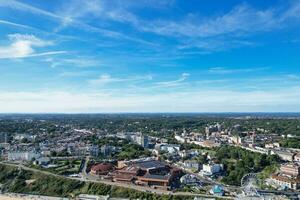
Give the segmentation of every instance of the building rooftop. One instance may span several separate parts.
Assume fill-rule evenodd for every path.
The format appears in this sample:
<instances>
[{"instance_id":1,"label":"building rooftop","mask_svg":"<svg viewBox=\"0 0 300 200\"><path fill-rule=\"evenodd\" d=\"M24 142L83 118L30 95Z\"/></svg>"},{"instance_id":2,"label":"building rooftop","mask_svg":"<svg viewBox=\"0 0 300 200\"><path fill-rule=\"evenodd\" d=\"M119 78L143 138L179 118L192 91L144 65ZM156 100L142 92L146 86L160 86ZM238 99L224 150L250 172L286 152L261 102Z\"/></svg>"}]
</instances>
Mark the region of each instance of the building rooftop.
<instances>
[{"instance_id":1,"label":"building rooftop","mask_svg":"<svg viewBox=\"0 0 300 200\"><path fill-rule=\"evenodd\" d=\"M147 173L143 176L143 178L152 179L156 179L168 181L170 177L169 173L168 175L160 175Z\"/></svg>"},{"instance_id":2,"label":"building rooftop","mask_svg":"<svg viewBox=\"0 0 300 200\"><path fill-rule=\"evenodd\" d=\"M134 165L141 168L141 169L145 169L147 170L149 169L162 168L166 167L166 164L162 162L155 160L151 160L149 161L135 162Z\"/></svg>"},{"instance_id":3,"label":"building rooftop","mask_svg":"<svg viewBox=\"0 0 300 200\"><path fill-rule=\"evenodd\" d=\"M94 165L91 169L93 171L107 171L112 169L113 167L114 166L108 163L101 163L99 164Z\"/></svg>"}]
</instances>

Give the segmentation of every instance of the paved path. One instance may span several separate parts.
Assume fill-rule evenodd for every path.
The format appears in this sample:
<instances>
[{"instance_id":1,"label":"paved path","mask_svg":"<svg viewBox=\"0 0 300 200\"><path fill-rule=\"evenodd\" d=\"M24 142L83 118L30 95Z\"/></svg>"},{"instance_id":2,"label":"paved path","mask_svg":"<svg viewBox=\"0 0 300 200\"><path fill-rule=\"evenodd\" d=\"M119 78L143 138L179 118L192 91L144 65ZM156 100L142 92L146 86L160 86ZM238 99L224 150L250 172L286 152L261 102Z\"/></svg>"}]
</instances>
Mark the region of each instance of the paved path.
<instances>
[{"instance_id":1,"label":"paved path","mask_svg":"<svg viewBox=\"0 0 300 200\"><path fill-rule=\"evenodd\" d=\"M3 194L0 194L0 200L69 200L68 198L56 197L45 196L37 195L20 194L12 193L7 193Z\"/></svg>"}]
</instances>

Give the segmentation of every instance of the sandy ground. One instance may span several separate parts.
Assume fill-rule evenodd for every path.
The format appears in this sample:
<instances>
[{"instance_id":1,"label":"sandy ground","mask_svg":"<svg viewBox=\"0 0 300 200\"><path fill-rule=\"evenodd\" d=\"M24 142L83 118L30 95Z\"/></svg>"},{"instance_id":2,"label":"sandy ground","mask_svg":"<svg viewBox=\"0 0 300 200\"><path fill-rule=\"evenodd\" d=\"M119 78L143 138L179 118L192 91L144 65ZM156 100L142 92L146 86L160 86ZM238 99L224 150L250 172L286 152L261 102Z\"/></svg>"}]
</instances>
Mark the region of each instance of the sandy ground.
<instances>
[{"instance_id":1,"label":"sandy ground","mask_svg":"<svg viewBox=\"0 0 300 200\"><path fill-rule=\"evenodd\" d=\"M24 195L7 194L0 194L0 200L61 200L64 198L48 197L43 196L27 195L26 196Z\"/></svg>"},{"instance_id":2,"label":"sandy ground","mask_svg":"<svg viewBox=\"0 0 300 200\"><path fill-rule=\"evenodd\" d=\"M25 198L13 196L14 197L10 196L0 195L0 200L30 200L27 198Z\"/></svg>"}]
</instances>

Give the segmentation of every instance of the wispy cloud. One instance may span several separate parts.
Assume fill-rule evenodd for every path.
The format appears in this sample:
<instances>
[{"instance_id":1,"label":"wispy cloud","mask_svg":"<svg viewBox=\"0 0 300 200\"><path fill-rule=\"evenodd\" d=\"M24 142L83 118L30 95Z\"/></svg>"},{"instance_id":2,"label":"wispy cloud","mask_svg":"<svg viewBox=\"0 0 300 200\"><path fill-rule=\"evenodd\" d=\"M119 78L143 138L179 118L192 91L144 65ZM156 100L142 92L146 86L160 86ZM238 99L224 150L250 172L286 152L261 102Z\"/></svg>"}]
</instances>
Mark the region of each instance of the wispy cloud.
<instances>
[{"instance_id":1,"label":"wispy cloud","mask_svg":"<svg viewBox=\"0 0 300 200\"><path fill-rule=\"evenodd\" d=\"M112 75L106 74L104 74L100 76L98 77L100 78L89 80L89 84L95 86L103 86L108 84L119 83L133 82L140 81L147 81L152 80L152 76L149 75L145 76L137 76L125 78L117 78L110 76Z\"/></svg>"},{"instance_id":2,"label":"wispy cloud","mask_svg":"<svg viewBox=\"0 0 300 200\"><path fill-rule=\"evenodd\" d=\"M217 37L212 39L210 38L200 40L196 39L192 39L187 41L182 41L182 45L181 43L177 48L181 51L182 51L186 54L190 54L188 53L190 52L198 54L209 54L214 52L225 51L238 48L247 46L250 47L254 47L258 45L254 42L251 42L246 40L232 39L233 38L228 39L227 37ZM198 49L198 51L193 51L193 49Z\"/></svg>"},{"instance_id":3,"label":"wispy cloud","mask_svg":"<svg viewBox=\"0 0 300 200\"><path fill-rule=\"evenodd\" d=\"M80 5L76 10L68 9L72 11L72 15L67 15L64 13L59 14L42 9L33 6L14 0L8 1L0 0L0 7L6 7L17 10L27 12L34 14L39 15L50 18L50 19L58 21L61 24L54 31L58 31L63 28L70 26L87 31L101 34L103 36L118 39L122 39L140 43L150 45L154 45L156 44L134 37L132 37L117 31L110 30L106 28L97 27L84 22L78 19L81 16L87 13L92 13L90 12L96 13L100 11L100 1L82 1L85 6ZM69 7L74 5L68 3Z\"/></svg>"},{"instance_id":4,"label":"wispy cloud","mask_svg":"<svg viewBox=\"0 0 300 200\"><path fill-rule=\"evenodd\" d=\"M292 87L282 89L272 89L264 91L243 91L219 90L197 90L186 92L172 92L156 94L130 94L124 93L107 94L107 92L90 93L86 92L84 93L60 91L14 92L10 92L0 91L0 108L1 112L63 112L69 113L84 112L92 112L96 113L107 112L289 112L287 111L295 112L300 111L300 87Z\"/></svg>"},{"instance_id":5,"label":"wispy cloud","mask_svg":"<svg viewBox=\"0 0 300 200\"><path fill-rule=\"evenodd\" d=\"M89 77L95 73L95 71L66 71L62 72L57 76L62 77L72 77L70 78L75 77Z\"/></svg>"},{"instance_id":6,"label":"wispy cloud","mask_svg":"<svg viewBox=\"0 0 300 200\"><path fill-rule=\"evenodd\" d=\"M86 0L88 1L78 0L69 2L54 12L47 11L15 0L10 1L0 0L0 6L28 12L50 18L59 22L59 25L54 30L58 32L66 28L71 27L94 33L98 33L103 36L121 40L125 40L153 46L159 45L137 37L129 35L111 28L92 25L90 22L96 19L105 24L109 21L120 23L129 24L134 28L140 32L145 32L167 37L172 37L176 39L179 44L179 49L184 52L192 48L201 49L200 54L222 51L248 46L253 46L257 43L246 38L251 35L284 28L290 23L298 23L300 16L300 5L299 0L289 4L286 8L272 7L265 9L257 9L248 4L244 3L236 6L226 13L205 17L201 17L196 13L189 13L176 20L156 19L145 19L137 15L132 11L143 4L145 7L149 6L149 2L141 3L117 1L111 1L107 2L99 0ZM159 1L155 2L153 7L166 7L174 4L174 1Z\"/></svg>"},{"instance_id":7,"label":"wispy cloud","mask_svg":"<svg viewBox=\"0 0 300 200\"><path fill-rule=\"evenodd\" d=\"M214 74L232 74L241 73L256 72L270 69L269 67L265 67L255 68L256 67L250 68L238 68L240 69L234 68L230 68L218 67L215 67L208 69L208 72Z\"/></svg>"},{"instance_id":8,"label":"wispy cloud","mask_svg":"<svg viewBox=\"0 0 300 200\"><path fill-rule=\"evenodd\" d=\"M102 63L98 60L94 58L90 57L74 57L76 56L69 58L55 58L49 57L43 60L48 63L49 63L51 68L60 67L60 66L65 67L65 66L78 67L83 67L81 68L88 67L98 67L102 65Z\"/></svg>"},{"instance_id":9,"label":"wispy cloud","mask_svg":"<svg viewBox=\"0 0 300 200\"><path fill-rule=\"evenodd\" d=\"M178 80L168 81L158 82L155 84L161 87L172 87L181 85L190 75L189 73L182 73L180 78L176 79Z\"/></svg>"},{"instance_id":10,"label":"wispy cloud","mask_svg":"<svg viewBox=\"0 0 300 200\"><path fill-rule=\"evenodd\" d=\"M116 5L110 7L98 1L93 1L95 6L101 4L98 11L91 9L83 9L80 13L92 13L102 19L106 19L122 23L130 24L138 30L142 32L147 32L169 37L174 37L178 39L181 44L181 49L196 48L205 50L202 54L206 52L222 51L230 49L256 45L256 43L245 39L246 36L282 28L286 27L286 24L300 17L300 4L298 0L283 11L279 8L273 7L263 10L259 10L245 3L237 6L228 12L218 16L203 18L200 17L195 14L189 14L176 21L160 19L156 20L145 20L140 18L124 8L124 6Z\"/></svg>"},{"instance_id":11,"label":"wispy cloud","mask_svg":"<svg viewBox=\"0 0 300 200\"><path fill-rule=\"evenodd\" d=\"M34 29L32 27L25 25L17 23L15 23L10 21L4 20L0 20L0 24L12 26L20 28L30 29Z\"/></svg>"},{"instance_id":12,"label":"wispy cloud","mask_svg":"<svg viewBox=\"0 0 300 200\"><path fill-rule=\"evenodd\" d=\"M8 1L4 0L0 0L0 7L6 7L17 10L26 11L31 13L45 16L56 19L61 19L61 17L51 12L46 11L42 9L37 8L33 6L23 3L13 0Z\"/></svg>"},{"instance_id":13,"label":"wispy cloud","mask_svg":"<svg viewBox=\"0 0 300 200\"><path fill-rule=\"evenodd\" d=\"M14 34L9 34L8 37L10 44L7 46L0 46L0 59L19 58L33 57L58 54L65 53L67 52L63 51L55 51L41 52L37 53L35 49L35 48L48 46L53 44L53 42L49 41L43 40L32 35Z\"/></svg>"},{"instance_id":14,"label":"wispy cloud","mask_svg":"<svg viewBox=\"0 0 300 200\"><path fill-rule=\"evenodd\" d=\"M266 10L256 10L245 4L243 4L236 7L229 12L221 16L214 18L205 19L201 20L196 17L187 17L186 19L179 21L165 21L161 20L150 23L146 26L141 27L143 31L152 32L162 35L175 36L202 37L210 37L222 35L227 34L234 34L236 35L268 30L277 26L278 22L276 20L276 13L272 9Z\"/></svg>"},{"instance_id":15,"label":"wispy cloud","mask_svg":"<svg viewBox=\"0 0 300 200\"><path fill-rule=\"evenodd\" d=\"M283 12L284 13L280 16L279 21L283 23L291 19L294 19L299 20L300 18L300 1L298 0L294 0L296 1L292 1L292 3L291 3L289 8Z\"/></svg>"}]
</instances>

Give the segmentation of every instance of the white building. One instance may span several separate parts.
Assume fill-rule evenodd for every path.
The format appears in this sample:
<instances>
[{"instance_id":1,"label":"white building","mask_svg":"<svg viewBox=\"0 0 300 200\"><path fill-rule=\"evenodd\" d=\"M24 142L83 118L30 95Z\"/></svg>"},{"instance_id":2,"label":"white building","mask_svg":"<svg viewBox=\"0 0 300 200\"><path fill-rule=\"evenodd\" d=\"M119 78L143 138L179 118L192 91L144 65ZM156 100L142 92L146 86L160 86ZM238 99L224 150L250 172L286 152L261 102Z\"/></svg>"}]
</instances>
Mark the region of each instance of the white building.
<instances>
[{"instance_id":1,"label":"white building","mask_svg":"<svg viewBox=\"0 0 300 200\"><path fill-rule=\"evenodd\" d=\"M190 143L198 145L204 147L209 148L213 148L221 146L221 143L214 140L205 140L203 141L192 141L188 143Z\"/></svg>"},{"instance_id":2,"label":"white building","mask_svg":"<svg viewBox=\"0 0 300 200\"><path fill-rule=\"evenodd\" d=\"M213 175L222 171L223 169L223 165L221 164L204 164L202 169L200 173L203 175L209 175L207 176Z\"/></svg>"},{"instance_id":3,"label":"white building","mask_svg":"<svg viewBox=\"0 0 300 200\"><path fill-rule=\"evenodd\" d=\"M178 153L180 150L180 145L171 144L167 144L165 142L164 144L160 144L156 145L155 149L156 148L160 153L161 151L166 152L171 154Z\"/></svg>"},{"instance_id":4,"label":"white building","mask_svg":"<svg viewBox=\"0 0 300 200\"><path fill-rule=\"evenodd\" d=\"M186 157L190 157L191 158L195 157L199 155L199 152L195 150L191 150L185 151L187 150L183 150L179 152L179 156L183 158Z\"/></svg>"},{"instance_id":5,"label":"white building","mask_svg":"<svg viewBox=\"0 0 300 200\"><path fill-rule=\"evenodd\" d=\"M186 141L187 140L183 137L178 135L175 135L175 139L180 143L185 143Z\"/></svg>"},{"instance_id":6,"label":"white building","mask_svg":"<svg viewBox=\"0 0 300 200\"><path fill-rule=\"evenodd\" d=\"M136 136L135 140L136 140L135 142L145 148L148 148L149 144L149 137L146 135L142 135L144 134Z\"/></svg>"},{"instance_id":7,"label":"white building","mask_svg":"<svg viewBox=\"0 0 300 200\"><path fill-rule=\"evenodd\" d=\"M194 175L192 174L187 174L185 175L180 178L180 182L183 184L190 185L202 185L202 184L201 180Z\"/></svg>"},{"instance_id":8,"label":"white building","mask_svg":"<svg viewBox=\"0 0 300 200\"><path fill-rule=\"evenodd\" d=\"M46 165L50 163L51 159L48 157L39 157L41 158L37 158L34 162L35 165Z\"/></svg>"},{"instance_id":9,"label":"white building","mask_svg":"<svg viewBox=\"0 0 300 200\"><path fill-rule=\"evenodd\" d=\"M231 143L239 145L242 144L242 138L239 136L232 136L231 135L230 140Z\"/></svg>"},{"instance_id":10,"label":"white building","mask_svg":"<svg viewBox=\"0 0 300 200\"><path fill-rule=\"evenodd\" d=\"M184 162L183 165L186 169L197 170L201 169L200 168L200 163L198 161L194 160L188 160Z\"/></svg>"},{"instance_id":11,"label":"white building","mask_svg":"<svg viewBox=\"0 0 300 200\"><path fill-rule=\"evenodd\" d=\"M33 152L23 151L25 152L9 152L8 155L8 160L11 161L31 161L33 160L41 157L41 154L36 152L31 151Z\"/></svg>"},{"instance_id":12,"label":"white building","mask_svg":"<svg viewBox=\"0 0 300 200\"><path fill-rule=\"evenodd\" d=\"M36 135L24 134L18 134L14 136L14 140L20 141L24 139L28 139L26 140L31 141L34 140L36 137Z\"/></svg>"},{"instance_id":13,"label":"white building","mask_svg":"<svg viewBox=\"0 0 300 200\"><path fill-rule=\"evenodd\" d=\"M294 158L295 153L290 152L286 151L277 150L273 150L272 152L271 150L271 154L277 154L280 158L281 159L285 161L289 161L292 162Z\"/></svg>"}]
</instances>

